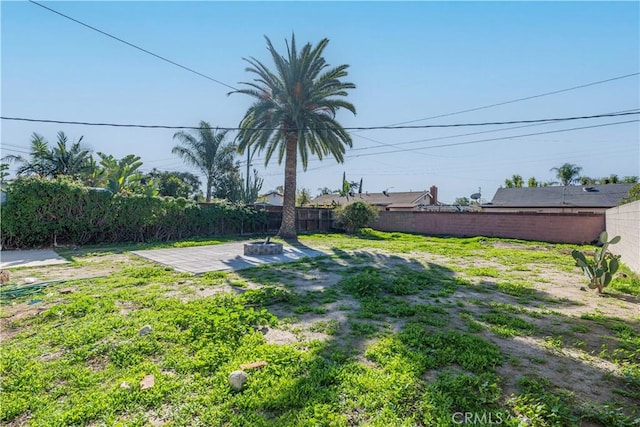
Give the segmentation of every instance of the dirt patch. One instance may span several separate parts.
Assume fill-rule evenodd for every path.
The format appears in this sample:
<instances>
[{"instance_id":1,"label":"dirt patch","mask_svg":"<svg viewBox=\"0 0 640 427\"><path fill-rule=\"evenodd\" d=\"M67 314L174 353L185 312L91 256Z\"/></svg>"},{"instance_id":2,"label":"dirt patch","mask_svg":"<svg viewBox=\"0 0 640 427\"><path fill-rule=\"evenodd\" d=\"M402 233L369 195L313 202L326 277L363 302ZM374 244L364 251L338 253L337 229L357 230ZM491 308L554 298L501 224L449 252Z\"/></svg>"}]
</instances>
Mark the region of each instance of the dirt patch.
<instances>
[{"instance_id":1,"label":"dirt patch","mask_svg":"<svg viewBox=\"0 0 640 427\"><path fill-rule=\"evenodd\" d=\"M70 257L73 263L40 267L11 269L11 283L22 283L25 278L32 277L38 279L38 282L44 281L65 280L77 280L107 276L118 272L127 267L132 267L145 265L149 265L149 261L144 261L137 257L127 254L106 254L97 256Z\"/></svg>"},{"instance_id":2,"label":"dirt patch","mask_svg":"<svg viewBox=\"0 0 640 427\"><path fill-rule=\"evenodd\" d=\"M38 315L47 309L48 307L44 305L31 305L26 302L4 307L3 308L3 313L0 319L0 343L7 341L19 334L23 329L16 324L26 319L29 319Z\"/></svg>"},{"instance_id":3,"label":"dirt patch","mask_svg":"<svg viewBox=\"0 0 640 427\"><path fill-rule=\"evenodd\" d=\"M310 292L321 292L333 286L343 277L337 273L325 272L315 269L308 272L295 272L297 273L291 283L294 290L299 293Z\"/></svg>"},{"instance_id":4,"label":"dirt patch","mask_svg":"<svg viewBox=\"0 0 640 427\"><path fill-rule=\"evenodd\" d=\"M25 412L25 413L21 414L6 425L6 427L20 427L28 425L29 420L30 418L29 414Z\"/></svg>"},{"instance_id":5,"label":"dirt patch","mask_svg":"<svg viewBox=\"0 0 640 427\"><path fill-rule=\"evenodd\" d=\"M264 337L267 343L274 344L284 345L291 344L295 343L299 341L295 334L289 331L284 330L280 329L266 328L267 329L264 333Z\"/></svg>"}]
</instances>

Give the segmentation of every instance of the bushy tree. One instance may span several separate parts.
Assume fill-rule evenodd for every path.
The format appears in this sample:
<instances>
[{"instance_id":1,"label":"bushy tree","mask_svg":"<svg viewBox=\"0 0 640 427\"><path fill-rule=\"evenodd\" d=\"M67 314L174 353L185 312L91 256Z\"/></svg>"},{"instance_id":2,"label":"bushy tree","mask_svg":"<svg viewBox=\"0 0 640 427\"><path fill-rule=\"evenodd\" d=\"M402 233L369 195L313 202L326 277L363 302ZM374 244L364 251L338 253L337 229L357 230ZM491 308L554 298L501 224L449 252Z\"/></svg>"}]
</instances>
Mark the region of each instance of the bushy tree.
<instances>
[{"instance_id":1,"label":"bushy tree","mask_svg":"<svg viewBox=\"0 0 640 427\"><path fill-rule=\"evenodd\" d=\"M637 184L632 187L631 188L627 195L622 201L620 204L625 204L634 202L640 200L640 184Z\"/></svg>"},{"instance_id":2,"label":"bushy tree","mask_svg":"<svg viewBox=\"0 0 640 427\"><path fill-rule=\"evenodd\" d=\"M357 200L353 203L337 208L337 215L338 219L344 226L346 231L351 234L366 226L369 223L378 217L378 212L373 206L362 201Z\"/></svg>"},{"instance_id":3,"label":"bushy tree","mask_svg":"<svg viewBox=\"0 0 640 427\"><path fill-rule=\"evenodd\" d=\"M197 199L202 194L200 190L201 183L199 177L189 172L163 171L159 171L155 167L148 175L152 178L158 189L158 195L163 196L193 198Z\"/></svg>"},{"instance_id":4,"label":"bushy tree","mask_svg":"<svg viewBox=\"0 0 640 427\"><path fill-rule=\"evenodd\" d=\"M523 185L523 180L522 176L515 174L509 179L505 179L505 187L508 188L521 188Z\"/></svg>"},{"instance_id":5,"label":"bushy tree","mask_svg":"<svg viewBox=\"0 0 640 427\"><path fill-rule=\"evenodd\" d=\"M469 206L470 204L470 200L466 197L459 197L455 199L454 204L454 205L461 206Z\"/></svg>"},{"instance_id":6,"label":"bushy tree","mask_svg":"<svg viewBox=\"0 0 640 427\"><path fill-rule=\"evenodd\" d=\"M149 183L144 181L144 176L139 169L143 163L140 157L133 154L129 154L121 159L118 159L113 156L98 152L103 173L101 174L99 183L107 188L114 193L123 193L146 192Z\"/></svg>"}]
</instances>

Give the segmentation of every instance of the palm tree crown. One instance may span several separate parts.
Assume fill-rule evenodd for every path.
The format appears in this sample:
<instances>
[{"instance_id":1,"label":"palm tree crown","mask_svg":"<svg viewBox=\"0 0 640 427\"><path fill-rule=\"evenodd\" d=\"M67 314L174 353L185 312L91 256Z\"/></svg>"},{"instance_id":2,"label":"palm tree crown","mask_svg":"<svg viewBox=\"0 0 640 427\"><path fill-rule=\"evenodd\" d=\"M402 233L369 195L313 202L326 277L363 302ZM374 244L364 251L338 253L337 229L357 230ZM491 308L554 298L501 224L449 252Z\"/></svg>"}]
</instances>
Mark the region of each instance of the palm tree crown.
<instances>
[{"instance_id":1,"label":"palm tree crown","mask_svg":"<svg viewBox=\"0 0 640 427\"><path fill-rule=\"evenodd\" d=\"M180 156L185 162L199 169L206 176L206 198L207 202L211 200L212 193L212 189L217 179L231 168L233 168L233 155L235 151L235 146L225 143L227 131L215 130L205 121L201 121L196 135L181 131L174 134L174 139L179 139L182 144L176 146L172 149L172 153Z\"/></svg>"},{"instance_id":2,"label":"palm tree crown","mask_svg":"<svg viewBox=\"0 0 640 427\"><path fill-rule=\"evenodd\" d=\"M339 163L344 161L345 146L352 146L351 136L335 119L337 110L343 108L355 114L355 107L342 98L348 95L347 90L355 88L355 84L341 81L347 74L348 64L330 68L322 55L329 41L326 37L314 47L308 42L299 52L296 46L295 36L292 35L291 43L286 42L287 50L286 56L279 54L265 35L267 46L275 66L274 72L254 58L244 59L251 65L245 70L256 75L254 82L242 82L247 88L231 92L246 94L255 99L254 104L250 106L240 124L240 130L237 136L240 153L249 148L260 151L266 150L265 165L277 152L278 164L285 158L285 186L283 208L283 220L279 234L286 238L296 238L295 219L296 172L298 153L305 171L310 154L322 159L325 155L332 155Z\"/></svg>"},{"instance_id":3,"label":"palm tree crown","mask_svg":"<svg viewBox=\"0 0 640 427\"><path fill-rule=\"evenodd\" d=\"M556 176L561 182L563 186L571 185L571 184L579 179L579 175L582 169L583 168L574 164L566 163L561 166L552 168L551 171L556 171Z\"/></svg>"},{"instance_id":4,"label":"palm tree crown","mask_svg":"<svg viewBox=\"0 0 640 427\"><path fill-rule=\"evenodd\" d=\"M68 137L61 130L57 135L58 139L55 147L49 148L48 142L43 136L36 133L32 133L30 158L28 159L21 156L9 155L3 158L11 162L18 162L20 165L17 170L17 175L30 174L55 177L61 175L66 175L78 179L90 172L92 157L91 159L90 150L82 145L83 136L78 141L68 145Z\"/></svg>"}]
</instances>

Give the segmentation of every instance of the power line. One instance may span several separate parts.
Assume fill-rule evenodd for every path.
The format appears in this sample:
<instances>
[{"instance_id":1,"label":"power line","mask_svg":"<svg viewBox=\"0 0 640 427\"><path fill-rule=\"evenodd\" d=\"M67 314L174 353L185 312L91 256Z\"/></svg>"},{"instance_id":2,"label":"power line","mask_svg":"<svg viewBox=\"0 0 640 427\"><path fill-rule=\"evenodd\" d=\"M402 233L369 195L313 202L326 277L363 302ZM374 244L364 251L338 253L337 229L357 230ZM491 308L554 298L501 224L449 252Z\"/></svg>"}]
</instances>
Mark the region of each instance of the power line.
<instances>
[{"instance_id":1,"label":"power line","mask_svg":"<svg viewBox=\"0 0 640 427\"><path fill-rule=\"evenodd\" d=\"M637 72L585 84L563 89L525 97L482 106L458 111L433 116L391 124L390 126L402 125L416 122L423 121L455 115L486 109L518 102L524 101L556 94L592 86L609 82L623 79L639 75L640 72Z\"/></svg>"},{"instance_id":2,"label":"power line","mask_svg":"<svg viewBox=\"0 0 640 427\"><path fill-rule=\"evenodd\" d=\"M446 128L457 127L492 126L502 125L532 123L549 123L622 116L635 115L640 114L640 110L636 110L631 112L608 113L595 115L570 117L526 120L520 120L492 122L467 123L447 124L425 125L401 126L382 126L360 127L344 127L345 130L385 130L408 129ZM2 120L60 124L73 125L113 127L133 128L156 129L177 129L198 130L203 127L184 126L158 125L126 124L91 122L69 121L0 116ZM214 129L230 131L249 130L257 130L272 131L279 130L286 131L286 129L276 128L251 128L229 127L211 127L208 129ZM322 130L320 128L308 130Z\"/></svg>"},{"instance_id":3,"label":"power line","mask_svg":"<svg viewBox=\"0 0 640 427\"><path fill-rule=\"evenodd\" d=\"M408 148L382 152L361 154L354 156L346 156L349 158L356 158L382 154L388 154L392 153L414 151L455 146L472 144L512 139L519 138L556 133L566 132L570 131L602 127L610 126L629 123L640 121L640 120L630 120L618 122L587 126L579 127L541 132L495 138L446 144L435 145L426 147Z\"/></svg>"},{"instance_id":4,"label":"power line","mask_svg":"<svg viewBox=\"0 0 640 427\"><path fill-rule=\"evenodd\" d=\"M396 123L388 126L380 127L373 127L353 128L350 130L366 130L396 128L400 125L422 121L486 109L490 108L561 93L592 86L635 76L639 75L640 71L607 79L544 93L515 99L473 108L407 121ZM53 9L33 0L27 0L31 3L83 26L106 36L168 63L224 86L233 90L238 90L237 88L164 57L120 38Z\"/></svg>"},{"instance_id":5,"label":"power line","mask_svg":"<svg viewBox=\"0 0 640 427\"><path fill-rule=\"evenodd\" d=\"M32 154L26 151L10 148L3 148L2 151L7 151L20 153L25 154Z\"/></svg>"},{"instance_id":6,"label":"power line","mask_svg":"<svg viewBox=\"0 0 640 427\"><path fill-rule=\"evenodd\" d=\"M46 6L33 0L27 0L31 3L49 11L65 18L83 26L106 36L129 46L168 63L207 79L231 89L238 90L238 89L234 87L216 79L199 72L193 69L166 58L134 44L120 38L83 22L62 13Z\"/></svg>"},{"instance_id":7,"label":"power line","mask_svg":"<svg viewBox=\"0 0 640 427\"><path fill-rule=\"evenodd\" d=\"M455 138L490 133L525 128L529 127L542 126L549 124L548 122L542 122L540 123L536 123L516 126L505 128L495 129L483 131L470 132L468 133L452 135L422 139L408 141L395 143L382 143L379 141L372 140L373 142L377 142L389 147L395 147L423 142ZM376 149L380 147L363 147L361 148L353 148L350 152ZM637 110L622 110L615 113L625 113Z\"/></svg>"}]
</instances>

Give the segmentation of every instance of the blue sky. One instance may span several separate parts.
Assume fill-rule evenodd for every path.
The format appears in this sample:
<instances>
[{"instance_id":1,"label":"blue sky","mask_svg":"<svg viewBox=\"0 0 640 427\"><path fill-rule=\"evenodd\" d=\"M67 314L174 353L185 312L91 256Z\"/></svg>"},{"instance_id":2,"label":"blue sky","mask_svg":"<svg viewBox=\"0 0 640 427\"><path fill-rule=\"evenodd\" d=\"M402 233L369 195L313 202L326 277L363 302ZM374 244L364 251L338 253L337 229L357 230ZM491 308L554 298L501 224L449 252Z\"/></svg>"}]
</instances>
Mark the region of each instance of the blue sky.
<instances>
[{"instance_id":1,"label":"blue sky","mask_svg":"<svg viewBox=\"0 0 640 427\"><path fill-rule=\"evenodd\" d=\"M298 42L318 42L323 36L330 40L324 56L331 65L350 64L348 80L357 85L348 98L357 107L357 116L340 112L339 121L349 127L381 126L440 115L586 84L640 71L640 4L636 2L199 2L44 2L48 6L234 87L250 78L242 58L251 56L270 64L263 35L269 36L277 48L284 49L284 41L294 31ZM1 1L2 116L78 121L196 126L201 119L222 127L236 127L252 100L242 95L226 95L231 89L161 61L72 22L26 1ZM554 179L550 168L568 162L581 165L585 176L640 175L640 131L637 122L595 128L484 142L473 141L633 120L639 116L619 118L595 119L499 131L503 127L402 130L373 130L353 133L354 149L348 150L344 165L330 159L310 161L308 171L298 170L298 188L309 188L314 195L320 187L340 188L343 171L352 181L364 180L364 191L419 191L437 184L442 202L481 191L488 201L505 179L516 173L543 181ZM493 108L411 123L428 125L581 116L640 108L640 80L637 76ZM59 129L75 140L82 136L91 149L122 157L131 152L142 157L145 169L191 170L171 153L174 131L112 128L1 121L2 156L28 149L31 132L38 132L53 142ZM283 184L283 167L273 161L266 168L259 154L253 161L265 180L263 192ZM456 136L470 132L494 131L478 135ZM434 148L438 144L474 143Z\"/></svg>"}]
</instances>

